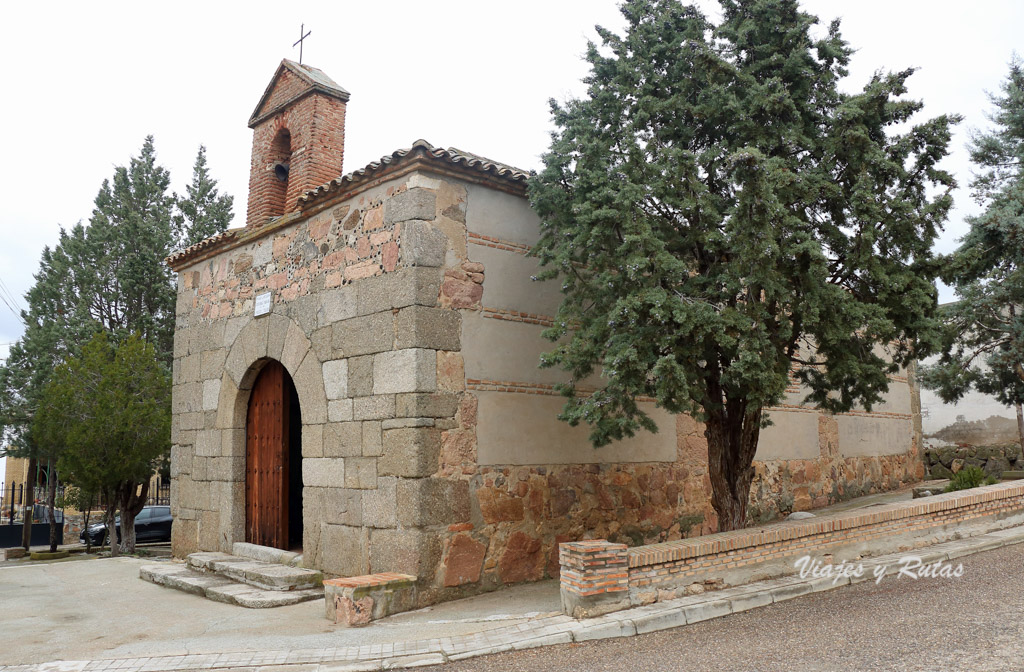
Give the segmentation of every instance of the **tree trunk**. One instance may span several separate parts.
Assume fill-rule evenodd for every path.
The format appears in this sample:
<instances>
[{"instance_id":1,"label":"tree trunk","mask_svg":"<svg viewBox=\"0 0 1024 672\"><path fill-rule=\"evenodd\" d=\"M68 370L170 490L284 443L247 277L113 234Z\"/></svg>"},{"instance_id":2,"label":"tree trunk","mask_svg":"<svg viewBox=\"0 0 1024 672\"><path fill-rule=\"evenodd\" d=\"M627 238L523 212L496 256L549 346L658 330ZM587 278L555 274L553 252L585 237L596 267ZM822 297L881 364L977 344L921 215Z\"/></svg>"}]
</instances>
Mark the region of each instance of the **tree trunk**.
<instances>
[{"instance_id":1,"label":"tree trunk","mask_svg":"<svg viewBox=\"0 0 1024 672\"><path fill-rule=\"evenodd\" d=\"M29 458L28 467L28 477L24 485L24 497L23 502L24 506L22 540L22 546L27 553L30 549L34 492L34 483L36 467L36 462L35 458Z\"/></svg>"},{"instance_id":2,"label":"tree trunk","mask_svg":"<svg viewBox=\"0 0 1024 672\"><path fill-rule=\"evenodd\" d=\"M708 441L709 471L712 488L712 504L718 516L718 531L742 529L746 524L747 509L754 472L752 464L757 447L762 413L762 409L746 410L744 402L729 402L724 410L707 413L705 435Z\"/></svg>"},{"instance_id":3,"label":"tree trunk","mask_svg":"<svg viewBox=\"0 0 1024 672\"><path fill-rule=\"evenodd\" d=\"M115 521L117 508L116 498L112 493L108 500L106 511L107 541L110 547L111 557L117 557L119 554L119 548L117 526Z\"/></svg>"},{"instance_id":4,"label":"tree trunk","mask_svg":"<svg viewBox=\"0 0 1024 672\"><path fill-rule=\"evenodd\" d=\"M83 529L85 531L86 547L86 551L87 555L91 553L91 535L88 533L91 509L91 506L87 506L84 512Z\"/></svg>"},{"instance_id":5,"label":"tree trunk","mask_svg":"<svg viewBox=\"0 0 1024 672\"><path fill-rule=\"evenodd\" d=\"M1022 458L1024 458L1024 408L1022 408L1022 404L1019 402L1015 404L1017 423L1018 427L1019 441L1022 452Z\"/></svg>"},{"instance_id":6,"label":"tree trunk","mask_svg":"<svg viewBox=\"0 0 1024 672\"><path fill-rule=\"evenodd\" d=\"M148 495L149 479L142 484L141 492L138 492L139 488L135 481L124 484L121 491L121 506L122 552L129 554L135 552L136 538L134 523L135 518L145 505Z\"/></svg>"},{"instance_id":7,"label":"tree trunk","mask_svg":"<svg viewBox=\"0 0 1024 672\"><path fill-rule=\"evenodd\" d=\"M47 459L47 505L50 525L49 534L50 553L55 553L57 549L58 530L57 523L55 519L55 501L57 485L57 480L54 474L54 464L52 459Z\"/></svg>"}]
</instances>

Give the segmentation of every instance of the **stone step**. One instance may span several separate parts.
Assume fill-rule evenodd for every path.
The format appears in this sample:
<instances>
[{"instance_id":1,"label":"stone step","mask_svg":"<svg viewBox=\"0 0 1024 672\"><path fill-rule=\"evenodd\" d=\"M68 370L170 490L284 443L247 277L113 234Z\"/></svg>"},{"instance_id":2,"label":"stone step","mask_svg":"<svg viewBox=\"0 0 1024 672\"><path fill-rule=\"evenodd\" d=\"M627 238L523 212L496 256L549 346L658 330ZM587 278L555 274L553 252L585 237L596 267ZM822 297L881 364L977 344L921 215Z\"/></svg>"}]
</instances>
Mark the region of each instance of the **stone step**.
<instances>
[{"instance_id":1,"label":"stone step","mask_svg":"<svg viewBox=\"0 0 1024 672\"><path fill-rule=\"evenodd\" d=\"M232 545L232 554L253 560L296 567L300 567L303 559L302 554L275 548L243 542L237 542Z\"/></svg>"},{"instance_id":2,"label":"stone step","mask_svg":"<svg viewBox=\"0 0 1024 672\"><path fill-rule=\"evenodd\" d=\"M255 560L245 557L217 552L201 552L189 555L186 562L189 568L198 571L211 572L263 590L288 591L314 589L322 586L323 576L319 571L269 562Z\"/></svg>"},{"instance_id":3,"label":"stone step","mask_svg":"<svg viewBox=\"0 0 1024 672\"><path fill-rule=\"evenodd\" d=\"M268 590L243 583L239 583L219 574L193 569L185 565L174 563L162 563L154 565L147 565L140 568L140 578L158 585L176 589L217 601L249 608L268 608L293 604L323 598L324 593L321 587L291 590Z\"/></svg>"}]
</instances>

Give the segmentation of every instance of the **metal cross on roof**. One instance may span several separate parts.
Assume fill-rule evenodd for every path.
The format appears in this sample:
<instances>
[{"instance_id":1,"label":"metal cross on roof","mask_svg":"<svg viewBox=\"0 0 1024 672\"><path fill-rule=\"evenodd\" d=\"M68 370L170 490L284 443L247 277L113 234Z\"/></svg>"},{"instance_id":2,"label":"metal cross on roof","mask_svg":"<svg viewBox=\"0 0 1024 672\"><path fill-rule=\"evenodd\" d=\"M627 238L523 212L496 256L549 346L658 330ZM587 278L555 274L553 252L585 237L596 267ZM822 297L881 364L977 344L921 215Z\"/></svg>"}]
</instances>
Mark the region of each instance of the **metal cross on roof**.
<instances>
[{"instance_id":1,"label":"metal cross on roof","mask_svg":"<svg viewBox=\"0 0 1024 672\"><path fill-rule=\"evenodd\" d=\"M301 24L300 29L300 36L299 40L294 43L293 46L300 46L300 53L299 64L302 64L303 54L303 43L304 39L310 35L312 31L304 32L304 24Z\"/></svg>"}]
</instances>

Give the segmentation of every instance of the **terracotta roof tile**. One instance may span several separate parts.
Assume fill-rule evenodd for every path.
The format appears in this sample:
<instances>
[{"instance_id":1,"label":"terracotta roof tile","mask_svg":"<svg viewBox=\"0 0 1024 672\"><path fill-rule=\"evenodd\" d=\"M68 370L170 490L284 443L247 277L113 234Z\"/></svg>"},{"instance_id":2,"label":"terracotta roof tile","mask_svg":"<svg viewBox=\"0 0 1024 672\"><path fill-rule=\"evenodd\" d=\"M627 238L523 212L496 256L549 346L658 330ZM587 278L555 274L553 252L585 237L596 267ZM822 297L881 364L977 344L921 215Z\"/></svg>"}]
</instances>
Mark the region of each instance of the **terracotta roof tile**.
<instances>
[{"instance_id":1,"label":"terracotta roof tile","mask_svg":"<svg viewBox=\"0 0 1024 672\"><path fill-rule=\"evenodd\" d=\"M214 235L184 249L171 254L165 259L165 263L172 265L178 261L191 256L208 248L216 246L223 242L233 239L240 229L230 229Z\"/></svg>"},{"instance_id":2,"label":"terracotta roof tile","mask_svg":"<svg viewBox=\"0 0 1024 672\"><path fill-rule=\"evenodd\" d=\"M299 198L299 203L304 206L317 201L331 193L369 180L390 166L419 156L445 164L473 170L524 185L533 172L517 168L454 148L436 148L427 141L421 139L414 142L411 148L397 150L362 168L334 179L328 183L307 192Z\"/></svg>"},{"instance_id":3,"label":"terracotta roof tile","mask_svg":"<svg viewBox=\"0 0 1024 672\"><path fill-rule=\"evenodd\" d=\"M462 170L481 173L523 187L534 172L517 168L454 148L436 148L426 141L419 139L409 149L399 149L357 170L344 175L305 193L299 199L299 208L304 208L337 192L370 181L389 168L417 158L422 158ZM246 230L238 227L215 235L167 257L165 262L172 266L211 248L218 247L234 239L237 233Z\"/></svg>"}]
</instances>

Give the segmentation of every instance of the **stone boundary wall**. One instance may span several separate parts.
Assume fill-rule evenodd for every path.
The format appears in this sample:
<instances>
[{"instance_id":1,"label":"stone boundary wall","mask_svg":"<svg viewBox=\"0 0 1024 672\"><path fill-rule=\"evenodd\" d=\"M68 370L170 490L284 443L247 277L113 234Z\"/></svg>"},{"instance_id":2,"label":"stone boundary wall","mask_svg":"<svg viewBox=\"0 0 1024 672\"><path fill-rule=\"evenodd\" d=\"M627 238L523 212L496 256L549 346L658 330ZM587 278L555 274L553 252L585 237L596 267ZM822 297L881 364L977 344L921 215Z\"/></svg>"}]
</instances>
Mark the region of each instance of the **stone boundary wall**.
<instances>
[{"instance_id":1,"label":"stone boundary wall","mask_svg":"<svg viewBox=\"0 0 1024 672\"><path fill-rule=\"evenodd\" d=\"M948 479L968 465L982 468L988 475L1000 478L1004 472L1014 470L1024 470L1024 455L1022 455L1020 442L1006 444L977 446L965 445L953 445L927 448L924 454L929 477L935 479Z\"/></svg>"},{"instance_id":2,"label":"stone boundary wall","mask_svg":"<svg viewBox=\"0 0 1024 672\"><path fill-rule=\"evenodd\" d=\"M804 555L825 556L834 563L859 557L909 550L1024 522L1024 483L1015 481L812 519L785 522L756 529L748 529L631 548L598 540L561 544L562 573L561 587L563 608L567 614L581 618L703 591L706 586L723 587L796 573L795 560ZM621 582L607 581L608 566L628 565L628 589L624 591Z\"/></svg>"}]
</instances>

